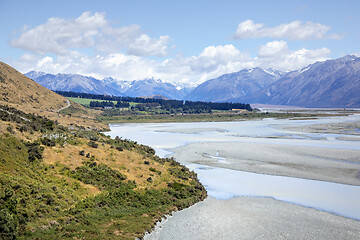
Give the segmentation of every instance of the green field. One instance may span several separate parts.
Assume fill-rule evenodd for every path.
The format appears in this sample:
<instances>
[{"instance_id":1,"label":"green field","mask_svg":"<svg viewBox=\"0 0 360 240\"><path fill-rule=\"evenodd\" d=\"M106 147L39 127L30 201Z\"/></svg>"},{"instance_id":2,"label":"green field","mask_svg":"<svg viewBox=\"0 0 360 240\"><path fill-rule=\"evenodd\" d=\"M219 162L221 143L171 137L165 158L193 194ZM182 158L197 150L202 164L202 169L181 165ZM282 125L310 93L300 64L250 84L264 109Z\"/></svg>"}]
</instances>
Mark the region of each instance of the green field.
<instances>
[{"instance_id":1,"label":"green field","mask_svg":"<svg viewBox=\"0 0 360 240\"><path fill-rule=\"evenodd\" d=\"M74 102L82 105L88 107L90 106L90 102L92 101L103 102L108 100L102 100L92 99L78 98L68 97L66 98ZM110 101L113 102L115 104L118 102L116 101Z\"/></svg>"},{"instance_id":2,"label":"green field","mask_svg":"<svg viewBox=\"0 0 360 240\"><path fill-rule=\"evenodd\" d=\"M108 101L108 100L91 99L82 98L66 97L68 99L74 102L82 105L88 107L90 107L90 102L93 101L101 102ZM140 103L130 102L129 101L130 107L131 107L136 105ZM116 101L110 101L113 102L115 104L118 102Z\"/></svg>"}]
</instances>

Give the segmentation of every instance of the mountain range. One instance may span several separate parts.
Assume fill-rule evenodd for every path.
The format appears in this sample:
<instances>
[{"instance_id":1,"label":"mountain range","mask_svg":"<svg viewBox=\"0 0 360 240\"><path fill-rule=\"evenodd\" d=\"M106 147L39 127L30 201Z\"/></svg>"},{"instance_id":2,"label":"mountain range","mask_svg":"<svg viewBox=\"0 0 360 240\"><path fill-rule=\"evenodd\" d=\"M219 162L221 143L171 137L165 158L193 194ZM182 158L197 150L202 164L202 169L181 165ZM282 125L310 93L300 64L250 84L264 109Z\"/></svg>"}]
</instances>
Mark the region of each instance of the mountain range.
<instances>
[{"instance_id":1,"label":"mountain range","mask_svg":"<svg viewBox=\"0 0 360 240\"><path fill-rule=\"evenodd\" d=\"M237 72L223 75L217 78L209 80L201 84L197 87L189 94L186 97L187 100L198 101L206 101L225 102L237 98L250 96L256 92L263 89L278 80L282 75L282 73L277 71L266 71L260 68L255 68L251 69L247 69Z\"/></svg>"},{"instance_id":2,"label":"mountain range","mask_svg":"<svg viewBox=\"0 0 360 240\"><path fill-rule=\"evenodd\" d=\"M52 90L69 91L135 97L161 95L171 99L216 102L230 102L253 103L307 107L360 107L360 58L352 55L336 59L318 62L299 70L288 72L283 72L272 69L265 70L260 68L245 69L234 73L225 74L217 78L208 80L196 87L189 85L181 85L165 82L159 79L146 79L134 81L122 81L112 78L106 78L100 80L75 74L59 74L55 75L32 71L24 74L43 86Z\"/></svg>"},{"instance_id":3,"label":"mountain range","mask_svg":"<svg viewBox=\"0 0 360 240\"><path fill-rule=\"evenodd\" d=\"M188 85L177 86L171 83L162 81L162 80L153 78L133 81L119 81L110 77L105 78L101 80L91 77L75 74L55 74L57 75L41 72L31 71L23 75L25 75L41 85L51 90L58 91L68 91L84 93L101 94L107 95L136 97L145 96L161 95L171 99L183 99L194 88Z\"/></svg>"},{"instance_id":4,"label":"mountain range","mask_svg":"<svg viewBox=\"0 0 360 240\"><path fill-rule=\"evenodd\" d=\"M297 71L290 72L281 77L279 80L246 98L242 97L231 100L236 101L243 101L279 105L285 105L307 107L360 107L360 58L355 56L347 56L339 59L317 62Z\"/></svg>"},{"instance_id":5,"label":"mountain range","mask_svg":"<svg viewBox=\"0 0 360 240\"><path fill-rule=\"evenodd\" d=\"M226 74L214 79L209 80L196 87L186 98L190 100L207 101L218 101L256 103L275 105L281 105L307 107L360 107L360 58L352 55L337 59L314 63L302 69L285 73L271 70L265 70L258 68L243 70L236 73Z\"/></svg>"}]
</instances>

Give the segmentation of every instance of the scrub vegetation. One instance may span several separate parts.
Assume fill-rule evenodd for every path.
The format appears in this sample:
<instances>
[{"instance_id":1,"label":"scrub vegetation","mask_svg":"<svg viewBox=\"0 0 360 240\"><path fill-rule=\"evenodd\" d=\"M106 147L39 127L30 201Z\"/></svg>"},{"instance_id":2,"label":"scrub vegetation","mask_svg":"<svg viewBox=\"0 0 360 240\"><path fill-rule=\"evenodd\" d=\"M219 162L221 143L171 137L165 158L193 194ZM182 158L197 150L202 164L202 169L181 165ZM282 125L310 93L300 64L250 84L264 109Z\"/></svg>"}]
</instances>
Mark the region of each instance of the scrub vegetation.
<instances>
[{"instance_id":1,"label":"scrub vegetation","mask_svg":"<svg viewBox=\"0 0 360 240\"><path fill-rule=\"evenodd\" d=\"M172 159L164 159L154 155L154 149L120 137L113 139L95 131L86 131L79 128L68 129L47 118L24 113L15 109L0 105L1 126L0 145L0 239L131 239L142 236L146 231L150 231L154 225L163 216L176 210L185 208L205 198L207 193L198 180L196 174Z\"/></svg>"}]
</instances>

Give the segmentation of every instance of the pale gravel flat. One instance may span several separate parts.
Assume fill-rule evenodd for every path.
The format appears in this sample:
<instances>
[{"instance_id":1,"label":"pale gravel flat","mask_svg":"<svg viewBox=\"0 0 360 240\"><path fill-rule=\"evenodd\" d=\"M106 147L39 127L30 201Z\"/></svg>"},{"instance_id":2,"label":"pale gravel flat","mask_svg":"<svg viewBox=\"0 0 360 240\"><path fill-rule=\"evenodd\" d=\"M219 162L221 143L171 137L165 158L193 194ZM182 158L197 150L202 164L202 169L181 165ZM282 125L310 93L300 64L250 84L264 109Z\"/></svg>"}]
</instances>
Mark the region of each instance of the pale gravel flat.
<instances>
[{"instance_id":1,"label":"pale gravel flat","mask_svg":"<svg viewBox=\"0 0 360 240\"><path fill-rule=\"evenodd\" d=\"M308 179L332 182L355 185L360 185L360 151L356 150L352 150L328 148L318 148L312 147L254 143L218 142L208 142L204 143L195 143L170 150L176 153L171 155L178 161L185 164L194 163L215 167L219 167L250 172ZM222 161L210 156L222 156Z\"/></svg>"},{"instance_id":2,"label":"pale gravel flat","mask_svg":"<svg viewBox=\"0 0 360 240\"><path fill-rule=\"evenodd\" d=\"M244 239L321 239L332 240L345 239L352 240L359 239L360 233L360 221L345 218L328 213L283 202L268 198L246 197L239 197L228 200L218 200L210 198L187 209L174 213L174 215L158 225L155 231L150 234L145 236L145 240L153 240L157 239L164 240L180 240L189 239L193 240Z\"/></svg>"},{"instance_id":3,"label":"pale gravel flat","mask_svg":"<svg viewBox=\"0 0 360 240\"><path fill-rule=\"evenodd\" d=\"M352 122L343 122L337 123L319 124L315 124L299 126L280 126L276 128L282 129L299 132L318 133L342 134L351 135L360 135L360 121L356 121Z\"/></svg>"}]
</instances>

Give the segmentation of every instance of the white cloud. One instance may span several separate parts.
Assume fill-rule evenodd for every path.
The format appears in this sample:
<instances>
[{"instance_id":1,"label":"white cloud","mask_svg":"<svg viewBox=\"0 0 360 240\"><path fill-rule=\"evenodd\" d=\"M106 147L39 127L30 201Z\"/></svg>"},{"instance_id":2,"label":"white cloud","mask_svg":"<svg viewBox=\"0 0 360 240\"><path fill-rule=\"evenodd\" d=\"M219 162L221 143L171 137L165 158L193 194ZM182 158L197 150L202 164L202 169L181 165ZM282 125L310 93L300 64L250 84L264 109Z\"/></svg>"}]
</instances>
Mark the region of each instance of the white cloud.
<instances>
[{"instance_id":1,"label":"white cloud","mask_svg":"<svg viewBox=\"0 0 360 240\"><path fill-rule=\"evenodd\" d=\"M261 67L265 69L270 68L274 68L285 71L299 69L317 61L326 60L330 54L330 50L326 48L314 49L310 50L306 49L290 50L285 41L271 41L260 47L257 56L253 57L242 52L232 45L211 46L204 48L202 52L196 56L186 57L178 56L161 61L154 60L147 58L121 53L104 53L92 56L88 56L84 54L77 53L66 55L60 55L56 57L30 55L25 54L19 62L12 64L17 68L24 73L33 70L54 73L76 73L89 76L93 76L100 79L106 77L111 76L121 80L135 80L153 77L172 82L182 82L201 83L209 79L214 78L227 73L236 72L246 68Z\"/></svg>"},{"instance_id":2,"label":"white cloud","mask_svg":"<svg viewBox=\"0 0 360 240\"><path fill-rule=\"evenodd\" d=\"M100 51L111 52L118 52L127 51L127 55L146 56L165 56L168 52L167 45L171 37L167 36L161 36L158 38L153 38L142 32L140 26L136 25L125 26L118 28L113 28L105 18L105 14L97 12L93 14L89 12L85 12L75 19L49 18L47 22L31 29L24 27L19 36L10 40L10 44L14 47L21 48L39 54L43 55L48 53L52 53L62 55L68 55L70 52L93 47Z\"/></svg>"},{"instance_id":3,"label":"white cloud","mask_svg":"<svg viewBox=\"0 0 360 240\"><path fill-rule=\"evenodd\" d=\"M103 29L101 38L96 48L99 51L109 53L125 50L128 55L143 56L166 56L168 53L168 46L170 39L169 35L161 36L158 38L152 38L148 35L142 32L140 25L135 25L126 26L119 28L113 28L109 26Z\"/></svg>"},{"instance_id":4,"label":"white cloud","mask_svg":"<svg viewBox=\"0 0 360 240\"><path fill-rule=\"evenodd\" d=\"M288 46L286 42L284 41L271 41L273 42L269 42L264 45L260 46L258 53L258 56L262 58L266 58L276 56L280 54L284 54L284 53L288 52Z\"/></svg>"},{"instance_id":5,"label":"white cloud","mask_svg":"<svg viewBox=\"0 0 360 240\"><path fill-rule=\"evenodd\" d=\"M287 43L284 41L272 41L260 46L257 57L255 59L258 65L263 68L274 68L285 71L296 70L304 67L317 61L323 61L327 59L331 52L330 49L326 48L315 49L311 50L307 49L299 49L293 51L289 50Z\"/></svg>"},{"instance_id":6,"label":"white cloud","mask_svg":"<svg viewBox=\"0 0 360 240\"><path fill-rule=\"evenodd\" d=\"M265 37L278 38L293 40L299 40L322 39L338 39L342 38L341 36L336 34L328 35L327 34L331 27L319 23L309 22L303 23L300 21L295 21L288 23L283 24L269 28L263 26L265 24L255 23L251 20L247 20L240 23L234 36L235 39L263 38Z\"/></svg>"},{"instance_id":7,"label":"white cloud","mask_svg":"<svg viewBox=\"0 0 360 240\"><path fill-rule=\"evenodd\" d=\"M47 22L34 28L24 27L19 36L9 41L13 46L25 49L31 52L20 57L13 65L23 72L33 70L51 73L75 73L100 78L112 76L120 80L135 80L153 77L172 82L176 81L200 83L223 74L239 71L246 68L260 67L265 68L273 67L282 70L292 70L300 68L319 60L325 60L330 53L328 48L290 50L286 41L273 41L260 46L256 57L252 57L247 53L242 52L232 44L206 47L197 55L188 57L177 56L162 60L152 58L148 56L168 56L170 37L166 35L154 38L143 32L139 25L132 25L117 27L112 26L106 19L104 13L94 13L86 12L74 19L50 18ZM238 31L247 37L264 36L269 35L270 30L278 36L299 36L300 29L310 28L318 24L309 23L303 24L294 22L270 29L249 20L240 24ZM321 30L318 37L325 35L328 30L327 26L319 25ZM309 34L304 34L303 38L315 35L308 30Z\"/></svg>"},{"instance_id":8,"label":"white cloud","mask_svg":"<svg viewBox=\"0 0 360 240\"><path fill-rule=\"evenodd\" d=\"M49 18L47 22L32 29L25 28L18 38L12 39L9 43L14 47L22 48L29 51L40 54L53 53L62 55L69 54L69 49L92 47L95 43L94 39L98 34L100 28L106 25L105 15L100 13L96 13L92 15L88 12L82 13L82 15L75 19L68 20L60 18Z\"/></svg>"}]
</instances>

